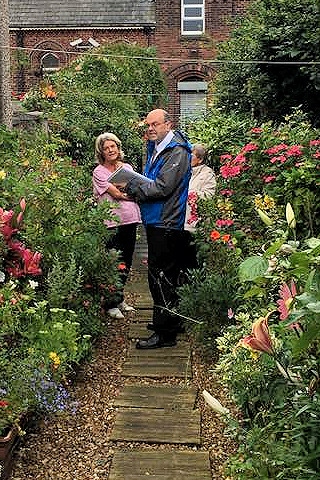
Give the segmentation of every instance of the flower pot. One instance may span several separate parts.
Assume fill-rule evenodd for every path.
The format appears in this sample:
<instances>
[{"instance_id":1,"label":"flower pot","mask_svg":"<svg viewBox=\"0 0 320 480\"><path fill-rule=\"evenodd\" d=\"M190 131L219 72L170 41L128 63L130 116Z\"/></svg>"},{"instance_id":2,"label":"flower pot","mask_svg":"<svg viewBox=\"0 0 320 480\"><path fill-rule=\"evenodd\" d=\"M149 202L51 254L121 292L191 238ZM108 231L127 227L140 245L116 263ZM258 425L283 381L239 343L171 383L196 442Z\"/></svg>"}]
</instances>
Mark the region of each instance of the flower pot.
<instances>
[{"instance_id":1,"label":"flower pot","mask_svg":"<svg viewBox=\"0 0 320 480\"><path fill-rule=\"evenodd\" d=\"M13 453L16 446L18 445L20 437L17 427L13 427L4 437L0 437L0 480L7 480L10 475L12 467Z\"/></svg>"}]
</instances>

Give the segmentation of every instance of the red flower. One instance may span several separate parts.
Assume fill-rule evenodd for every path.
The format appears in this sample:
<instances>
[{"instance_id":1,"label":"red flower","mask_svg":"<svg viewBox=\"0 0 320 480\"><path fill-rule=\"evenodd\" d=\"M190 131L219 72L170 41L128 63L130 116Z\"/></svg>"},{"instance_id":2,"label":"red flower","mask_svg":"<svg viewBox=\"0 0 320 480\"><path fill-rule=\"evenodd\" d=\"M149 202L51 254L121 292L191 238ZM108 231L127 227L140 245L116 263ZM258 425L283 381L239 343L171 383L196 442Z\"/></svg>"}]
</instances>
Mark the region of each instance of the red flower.
<instances>
[{"instance_id":1,"label":"red flower","mask_svg":"<svg viewBox=\"0 0 320 480\"><path fill-rule=\"evenodd\" d=\"M229 242L231 237L230 234L225 234L221 236L221 240L226 243Z\"/></svg>"},{"instance_id":2,"label":"red flower","mask_svg":"<svg viewBox=\"0 0 320 480\"><path fill-rule=\"evenodd\" d=\"M214 241L219 239L221 235L219 231L215 230L213 230L210 234L210 238Z\"/></svg>"},{"instance_id":3,"label":"red flower","mask_svg":"<svg viewBox=\"0 0 320 480\"><path fill-rule=\"evenodd\" d=\"M125 270L126 270L126 264L123 262L118 265L118 270L122 271Z\"/></svg>"},{"instance_id":4,"label":"red flower","mask_svg":"<svg viewBox=\"0 0 320 480\"><path fill-rule=\"evenodd\" d=\"M9 402L8 402L4 400L0 400L0 407L6 408L5 407L9 406Z\"/></svg>"},{"instance_id":5,"label":"red flower","mask_svg":"<svg viewBox=\"0 0 320 480\"><path fill-rule=\"evenodd\" d=\"M259 134L263 132L263 129L259 127L254 127L249 131L254 134Z\"/></svg>"}]
</instances>

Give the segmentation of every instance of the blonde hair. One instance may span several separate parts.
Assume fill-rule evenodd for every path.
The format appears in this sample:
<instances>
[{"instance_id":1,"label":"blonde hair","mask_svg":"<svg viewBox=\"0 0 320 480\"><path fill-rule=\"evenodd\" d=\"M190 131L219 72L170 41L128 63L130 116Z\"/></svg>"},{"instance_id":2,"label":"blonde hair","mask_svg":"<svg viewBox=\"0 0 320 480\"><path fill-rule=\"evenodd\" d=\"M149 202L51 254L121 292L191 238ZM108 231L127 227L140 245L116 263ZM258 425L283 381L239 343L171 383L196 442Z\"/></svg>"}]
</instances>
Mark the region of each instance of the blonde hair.
<instances>
[{"instance_id":1,"label":"blonde hair","mask_svg":"<svg viewBox=\"0 0 320 480\"><path fill-rule=\"evenodd\" d=\"M107 140L115 142L119 149L119 159L122 161L124 158L124 153L122 149L122 145L120 140L115 134L108 132L106 132L101 134L96 138L95 143L95 157L98 162L98 163L103 164L105 159L104 160L103 151L103 146L105 142Z\"/></svg>"}]
</instances>

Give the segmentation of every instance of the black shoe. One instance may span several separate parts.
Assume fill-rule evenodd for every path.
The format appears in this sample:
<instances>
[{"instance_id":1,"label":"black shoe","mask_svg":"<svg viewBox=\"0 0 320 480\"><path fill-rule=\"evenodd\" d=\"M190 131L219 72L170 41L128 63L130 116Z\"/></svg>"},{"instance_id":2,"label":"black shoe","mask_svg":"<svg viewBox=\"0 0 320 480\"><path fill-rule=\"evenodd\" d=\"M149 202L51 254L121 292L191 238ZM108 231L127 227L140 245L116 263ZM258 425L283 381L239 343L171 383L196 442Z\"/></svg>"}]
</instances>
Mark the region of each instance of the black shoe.
<instances>
[{"instance_id":1,"label":"black shoe","mask_svg":"<svg viewBox=\"0 0 320 480\"><path fill-rule=\"evenodd\" d=\"M169 340L164 340L157 334L155 333L152 335L147 339L141 339L137 341L136 348L139 349L152 349L166 347L171 347L176 345L176 341L175 339Z\"/></svg>"},{"instance_id":2,"label":"black shoe","mask_svg":"<svg viewBox=\"0 0 320 480\"><path fill-rule=\"evenodd\" d=\"M186 333L185 326L184 328L183 324L181 324L178 326L177 333L182 333L180 334ZM154 331L154 324L152 323L148 323L146 328L151 331Z\"/></svg>"}]
</instances>

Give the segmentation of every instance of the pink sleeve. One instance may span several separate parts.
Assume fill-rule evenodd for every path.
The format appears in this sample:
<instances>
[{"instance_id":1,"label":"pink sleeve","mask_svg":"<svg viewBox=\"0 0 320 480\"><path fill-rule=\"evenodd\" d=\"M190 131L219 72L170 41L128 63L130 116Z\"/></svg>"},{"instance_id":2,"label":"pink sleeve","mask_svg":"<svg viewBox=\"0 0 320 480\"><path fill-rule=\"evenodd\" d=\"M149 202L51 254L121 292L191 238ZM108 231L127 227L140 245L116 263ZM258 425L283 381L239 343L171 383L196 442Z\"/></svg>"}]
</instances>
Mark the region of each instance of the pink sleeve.
<instances>
[{"instance_id":1,"label":"pink sleeve","mask_svg":"<svg viewBox=\"0 0 320 480\"><path fill-rule=\"evenodd\" d=\"M94 189L99 196L103 195L108 189L110 186L110 182L108 182L108 179L109 175L107 171L104 172L103 170L97 168L93 173L93 185Z\"/></svg>"}]
</instances>

